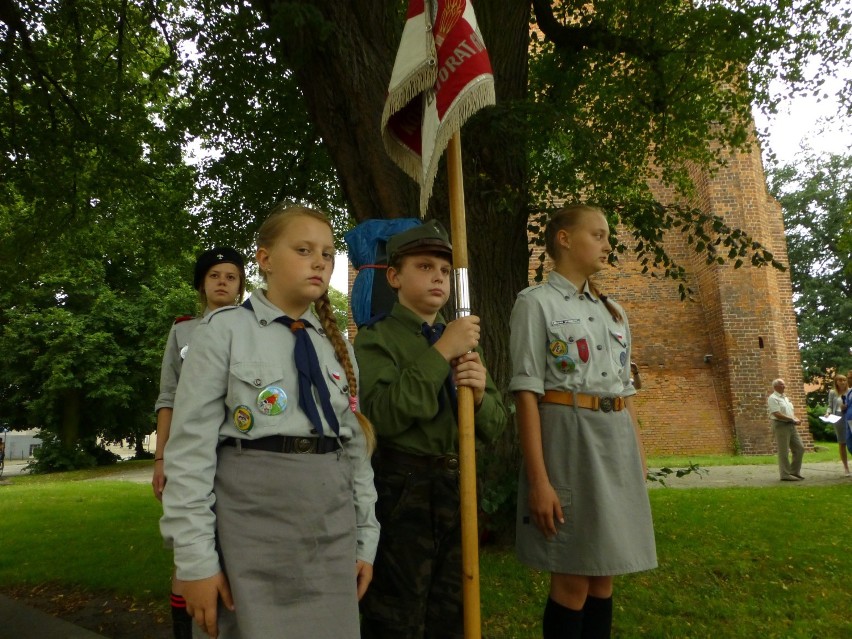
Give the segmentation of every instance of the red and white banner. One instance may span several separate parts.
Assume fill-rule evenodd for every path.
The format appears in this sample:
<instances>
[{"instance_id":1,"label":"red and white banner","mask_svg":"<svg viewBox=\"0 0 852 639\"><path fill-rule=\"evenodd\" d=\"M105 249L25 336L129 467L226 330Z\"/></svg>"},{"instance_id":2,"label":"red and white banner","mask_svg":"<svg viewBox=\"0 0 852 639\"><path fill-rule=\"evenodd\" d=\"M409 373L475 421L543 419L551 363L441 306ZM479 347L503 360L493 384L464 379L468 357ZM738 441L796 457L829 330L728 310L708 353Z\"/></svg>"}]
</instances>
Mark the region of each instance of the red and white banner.
<instances>
[{"instance_id":1,"label":"red and white banner","mask_svg":"<svg viewBox=\"0 0 852 639\"><path fill-rule=\"evenodd\" d=\"M429 200L439 160L449 140L471 115L481 108L495 103L494 83L490 61L478 27L471 0L410 0L407 18L392 74L382 118L382 136L386 149L393 161L421 185L420 212L424 214Z\"/></svg>"}]
</instances>

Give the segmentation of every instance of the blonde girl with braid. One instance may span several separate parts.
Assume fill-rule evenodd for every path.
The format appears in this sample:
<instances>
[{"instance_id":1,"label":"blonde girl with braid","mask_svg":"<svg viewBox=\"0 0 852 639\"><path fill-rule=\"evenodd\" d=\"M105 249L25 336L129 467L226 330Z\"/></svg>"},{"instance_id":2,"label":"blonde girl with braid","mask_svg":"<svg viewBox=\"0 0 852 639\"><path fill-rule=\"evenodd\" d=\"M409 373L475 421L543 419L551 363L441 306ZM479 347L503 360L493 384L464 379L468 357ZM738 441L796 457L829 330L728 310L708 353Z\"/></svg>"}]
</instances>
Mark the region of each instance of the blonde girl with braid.
<instances>
[{"instance_id":1,"label":"blonde girl with braid","mask_svg":"<svg viewBox=\"0 0 852 639\"><path fill-rule=\"evenodd\" d=\"M332 228L324 214L303 206L278 206L259 229L256 260L265 284L242 305L212 313L197 329L178 385L171 435L165 454L167 476L161 532L173 545L177 570L190 616L211 637L358 638L358 602L369 586L380 529L375 515L376 494L370 460L374 437L370 424L358 411L358 371L351 347L336 326L327 293L334 260Z\"/></svg>"},{"instance_id":2,"label":"blonde girl with braid","mask_svg":"<svg viewBox=\"0 0 852 639\"><path fill-rule=\"evenodd\" d=\"M611 636L614 576L652 569L657 565L652 517L645 482L646 469L632 397L636 390L630 381L631 333L626 314L620 306L602 294L590 278L607 267L611 250L609 225L602 210L581 203L556 211L545 228L545 246L555 265L545 283L519 292L510 320L512 373L509 389L514 394L523 460L519 480L515 546L520 560L528 566L550 573L550 588L543 614L543 639L605 639Z\"/></svg>"}]
</instances>

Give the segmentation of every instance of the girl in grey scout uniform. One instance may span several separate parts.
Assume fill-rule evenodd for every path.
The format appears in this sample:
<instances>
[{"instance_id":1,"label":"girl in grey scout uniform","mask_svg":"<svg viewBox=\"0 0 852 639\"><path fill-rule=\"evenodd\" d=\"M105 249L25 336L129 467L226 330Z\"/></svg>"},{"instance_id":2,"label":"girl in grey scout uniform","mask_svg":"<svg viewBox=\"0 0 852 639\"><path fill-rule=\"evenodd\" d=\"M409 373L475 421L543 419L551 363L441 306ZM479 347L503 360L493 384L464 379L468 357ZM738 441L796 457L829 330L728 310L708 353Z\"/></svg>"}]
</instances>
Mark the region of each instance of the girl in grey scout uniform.
<instances>
[{"instance_id":1,"label":"girl in grey scout uniform","mask_svg":"<svg viewBox=\"0 0 852 639\"><path fill-rule=\"evenodd\" d=\"M607 638L611 632L613 575L649 570L657 565L650 506L644 482L644 460L631 395L636 392L630 383L630 332L624 309L598 292L587 278L606 267L610 251L608 222L599 209L574 204L555 213L545 229L546 250L555 263L546 284L525 289L518 295L511 318L512 391L515 397L523 459L519 483L517 525L517 553L522 563L551 573L550 591L543 617L543 638Z\"/></svg>"},{"instance_id":2,"label":"girl in grey scout uniform","mask_svg":"<svg viewBox=\"0 0 852 639\"><path fill-rule=\"evenodd\" d=\"M152 485L155 497L160 500L166 482L163 451L169 438L175 394L183 360L187 353L190 336L201 321L202 317L184 316L176 319L169 334L161 368L160 392L155 407L157 418L157 440ZM245 272L242 256L230 247L216 247L200 254L195 263L193 285L197 292L204 317L218 308L241 303L245 288ZM186 611L186 604L179 591L179 585L173 575L170 601L175 639L189 639L192 635L192 621Z\"/></svg>"},{"instance_id":3,"label":"girl in grey scout uniform","mask_svg":"<svg viewBox=\"0 0 852 639\"><path fill-rule=\"evenodd\" d=\"M326 216L305 207L277 207L259 230L257 260L267 288L255 291L242 306L221 310L208 316L195 331L178 387L171 436L166 451L166 484L161 532L174 542L175 563L189 612L208 635L242 639L345 639L358 637L358 600L371 580L379 530L374 508L376 496L370 460L372 429L357 414L357 376L351 347L337 329L327 292L334 256L332 231Z\"/></svg>"}]
</instances>

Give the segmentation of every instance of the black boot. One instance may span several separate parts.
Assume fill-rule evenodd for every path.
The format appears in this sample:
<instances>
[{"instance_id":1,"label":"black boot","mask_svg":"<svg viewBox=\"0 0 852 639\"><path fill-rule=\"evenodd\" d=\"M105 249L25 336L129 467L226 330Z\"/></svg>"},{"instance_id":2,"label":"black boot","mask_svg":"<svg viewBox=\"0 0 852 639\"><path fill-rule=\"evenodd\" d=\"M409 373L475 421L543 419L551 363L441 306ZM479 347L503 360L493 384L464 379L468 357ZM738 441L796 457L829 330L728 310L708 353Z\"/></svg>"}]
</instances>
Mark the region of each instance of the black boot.
<instances>
[{"instance_id":1,"label":"black boot","mask_svg":"<svg viewBox=\"0 0 852 639\"><path fill-rule=\"evenodd\" d=\"M584 611L567 608L548 598L543 617L543 639L579 639L583 636L582 631L584 623Z\"/></svg>"},{"instance_id":2,"label":"black boot","mask_svg":"<svg viewBox=\"0 0 852 639\"><path fill-rule=\"evenodd\" d=\"M613 612L612 603L612 597L604 599L591 596L588 595L583 609L584 619L581 639L610 639L611 635L612 617Z\"/></svg>"},{"instance_id":3,"label":"black boot","mask_svg":"<svg viewBox=\"0 0 852 639\"><path fill-rule=\"evenodd\" d=\"M175 639L192 639L192 628L193 620L187 612L185 599L180 595L171 593L171 610L173 625L173 633Z\"/></svg>"}]
</instances>

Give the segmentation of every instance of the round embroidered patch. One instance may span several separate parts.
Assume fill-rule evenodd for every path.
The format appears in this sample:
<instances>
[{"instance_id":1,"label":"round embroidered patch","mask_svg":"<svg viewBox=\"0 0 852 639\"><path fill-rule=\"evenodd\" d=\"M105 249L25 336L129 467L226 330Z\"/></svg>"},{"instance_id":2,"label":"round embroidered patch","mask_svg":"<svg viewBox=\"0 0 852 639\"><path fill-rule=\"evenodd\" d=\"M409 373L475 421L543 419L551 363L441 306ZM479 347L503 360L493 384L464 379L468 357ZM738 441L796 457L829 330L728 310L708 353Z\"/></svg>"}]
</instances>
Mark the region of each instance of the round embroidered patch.
<instances>
[{"instance_id":1,"label":"round embroidered patch","mask_svg":"<svg viewBox=\"0 0 852 639\"><path fill-rule=\"evenodd\" d=\"M552 355L557 358L562 356L567 353L567 345L565 341L561 340L554 340L549 343L549 350Z\"/></svg>"},{"instance_id":2,"label":"round embroidered patch","mask_svg":"<svg viewBox=\"0 0 852 639\"><path fill-rule=\"evenodd\" d=\"M253 416L250 407L246 405L239 405L234 409L233 416L233 421L236 428L243 433L250 431L253 426Z\"/></svg>"}]
</instances>

